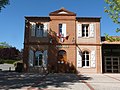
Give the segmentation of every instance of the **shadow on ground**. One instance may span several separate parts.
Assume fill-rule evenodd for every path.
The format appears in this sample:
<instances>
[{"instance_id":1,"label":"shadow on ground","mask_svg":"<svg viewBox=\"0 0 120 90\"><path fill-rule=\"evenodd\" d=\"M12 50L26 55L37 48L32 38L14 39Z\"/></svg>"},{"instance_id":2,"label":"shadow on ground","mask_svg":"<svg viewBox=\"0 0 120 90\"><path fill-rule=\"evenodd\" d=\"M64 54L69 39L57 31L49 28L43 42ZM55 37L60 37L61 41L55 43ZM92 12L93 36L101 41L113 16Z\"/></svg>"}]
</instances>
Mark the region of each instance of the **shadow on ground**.
<instances>
[{"instance_id":1,"label":"shadow on ground","mask_svg":"<svg viewBox=\"0 0 120 90\"><path fill-rule=\"evenodd\" d=\"M36 87L40 89L41 88L48 88L49 86L56 87L66 87L66 89L69 85L73 85L76 82L81 82L83 80L88 80L93 78L85 76L84 75L70 74L66 74L60 73L62 74L58 73L60 74L46 74L26 73L9 72L0 72L0 89L6 89L4 90L13 89L20 89L24 87L32 87L30 88L34 87L32 88Z\"/></svg>"}]
</instances>

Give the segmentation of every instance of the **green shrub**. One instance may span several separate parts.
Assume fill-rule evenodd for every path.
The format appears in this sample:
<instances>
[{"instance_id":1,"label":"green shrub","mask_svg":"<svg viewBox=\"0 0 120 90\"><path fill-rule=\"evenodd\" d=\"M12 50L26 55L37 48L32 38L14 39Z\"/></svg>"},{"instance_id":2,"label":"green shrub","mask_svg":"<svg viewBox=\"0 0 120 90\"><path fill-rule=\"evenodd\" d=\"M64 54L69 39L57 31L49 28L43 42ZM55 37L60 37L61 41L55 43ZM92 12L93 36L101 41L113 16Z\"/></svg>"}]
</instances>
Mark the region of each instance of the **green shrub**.
<instances>
[{"instance_id":1,"label":"green shrub","mask_svg":"<svg viewBox=\"0 0 120 90\"><path fill-rule=\"evenodd\" d=\"M0 59L0 64L4 64L5 63L1 60Z\"/></svg>"},{"instance_id":2,"label":"green shrub","mask_svg":"<svg viewBox=\"0 0 120 90\"><path fill-rule=\"evenodd\" d=\"M17 61L19 60L6 60L0 59L0 64L4 64L5 63L9 64L13 64Z\"/></svg>"},{"instance_id":3,"label":"green shrub","mask_svg":"<svg viewBox=\"0 0 120 90\"><path fill-rule=\"evenodd\" d=\"M4 60L4 63L11 64L12 64L17 61L15 60Z\"/></svg>"}]
</instances>

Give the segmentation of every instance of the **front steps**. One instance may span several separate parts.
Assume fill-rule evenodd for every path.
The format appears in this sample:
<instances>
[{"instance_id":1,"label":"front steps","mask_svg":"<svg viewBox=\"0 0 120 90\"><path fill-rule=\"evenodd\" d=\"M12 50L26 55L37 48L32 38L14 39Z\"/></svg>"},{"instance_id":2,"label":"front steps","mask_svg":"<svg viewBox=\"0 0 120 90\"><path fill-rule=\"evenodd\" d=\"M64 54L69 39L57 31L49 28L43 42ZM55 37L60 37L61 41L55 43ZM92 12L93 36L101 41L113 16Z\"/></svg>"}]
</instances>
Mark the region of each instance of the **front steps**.
<instances>
[{"instance_id":1,"label":"front steps","mask_svg":"<svg viewBox=\"0 0 120 90\"><path fill-rule=\"evenodd\" d=\"M42 73L47 73L47 68L41 67L29 67L29 68L28 72L31 73L39 73L44 74Z\"/></svg>"}]
</instances>

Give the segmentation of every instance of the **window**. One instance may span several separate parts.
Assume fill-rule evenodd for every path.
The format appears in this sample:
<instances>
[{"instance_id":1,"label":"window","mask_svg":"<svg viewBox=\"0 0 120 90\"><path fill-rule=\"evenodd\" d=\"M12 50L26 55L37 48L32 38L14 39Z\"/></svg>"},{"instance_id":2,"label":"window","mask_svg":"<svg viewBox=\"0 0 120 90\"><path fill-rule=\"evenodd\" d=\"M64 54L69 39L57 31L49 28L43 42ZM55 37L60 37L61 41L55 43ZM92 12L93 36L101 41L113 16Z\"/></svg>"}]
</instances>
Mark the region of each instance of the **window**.
<instances>
[{"instance_id":1,"label":"window","mask_svg":"<svg viewBox=\"0 0 120 90\"><path fill-rule=\"evenodd\" d=\"M43 63L43 53L41 51L37 51L35 54L35 66L41 66Z\"/></svg>"},{"instance_id":2,"label":"window","mask_svg":"<svg viewBox=\"0 0 120 90\"><path fill-rule=\"evenodd\" d=\"M62 35L62 24L59 24L59 34Z\"/></svg>"},{"instance_id":3,"label":"window","mask_svg":"<svg viewBox=\"0 0 120 90\"><path fill-rule=\"evenodd\" d=\"M44 28L43 24L36 24L36 28L35 31L36 29L35 36L38 37L43 37L43 29L44 31L43 27Z\"/></svg>"},{"instance_id":4,"label":"window","mask_svg":"<svg viewBox=\"0 0 120 90\"><path fill-rule=\"evenodd\" d=\"M84 51L83 53L82 60L82 67L87 66L89 66L89 52L88 51Z\"/></svg>"},{"instance_id":5,"label":"window","mask_svg":"<svg viewBox=\"0 0 120 90\"><path fill-rule=\"evenodd\" d=\"M59 36L64 37L66 37L66 24L59 24L59 33L58 31L59 35Z\"/></svg>"},{"instance_id":6,"label":"window","mask_svg":"<svg viewBox=\"0 0 120 90\"><path fill-rule=\"evenodd\" d=\"M31 26L30 25L31 32L31 36L38 37L47 37L48 31L48 23L44 23L42 24L40 23L30 22Z\"/></svg>"},{"instance_id":7,"label":"window","mask_svg":"<svg viewBox=\"0 0 120 90\"><path fill-rule=\"evenodd\" d=\"M87 24L82 24L82 37L88 37L88 29L89 25Z\"/></svg>"},{"instance_id":8,"label":"window","mask_svg":"<svg viewBox=\"0 0 120 90\"><path fill-rule=\"evenodd\" d=\"M85 37L89 37L93 38L95 35L95 24L91 23L92 24L82 24L78 23L77 26L77 36L78 38Z\"/></svg>"}]
</instances>

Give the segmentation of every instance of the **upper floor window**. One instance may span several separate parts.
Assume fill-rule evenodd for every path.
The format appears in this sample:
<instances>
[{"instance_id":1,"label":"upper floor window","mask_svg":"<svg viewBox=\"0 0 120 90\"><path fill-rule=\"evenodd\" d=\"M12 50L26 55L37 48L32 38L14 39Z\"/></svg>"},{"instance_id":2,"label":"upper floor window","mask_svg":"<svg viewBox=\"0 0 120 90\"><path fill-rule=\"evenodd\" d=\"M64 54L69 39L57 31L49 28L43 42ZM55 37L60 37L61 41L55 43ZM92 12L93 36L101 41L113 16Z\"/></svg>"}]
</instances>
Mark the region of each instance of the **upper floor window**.
<instances>
[{"instance_id":1,"label":"upper floor window","mask_svg":"<svg viewBox=\"0 0 120 90\"><path fill-rule=\"evenodd\" d=\"M82 57L82 67L89 66L89 52L87 51L85 51L81 54L83 54Z\"/></svg>"},{"instance_id":2,"label":"upper floor window","mask_svg":"<svg viewBox=\"0 0 120 90\"><path fill-rule=\"evenodd\" d=\"M47 32L48 34L47 30L48 32L48 24L47 23L39 24L32 22L30 22L31 26L30 28L31 30L31 36L40 37L47 37Z\"/></svg>"},{"instance_id":3,"label":"upper floor window","mask_svg":"<svg viewBox=\"0 0 120 90\"><path fill-rule=\"evenodd\" d=\"M59 24L59 34L62 35L62 24Z\"/></svg>"},{"instance_id":4,"label":"upper floor window","mask_svg":"<svg viewBox=\"0 0 120 90\"><path fill-rule=\"evenodd\" d=\"M59 35L59 36L64 37L66 37L66 24L59 24L59 33L58 31Z\"/></svg>"},{"instance_id":5,"label":"upper floor window","mask_svg":"<svg viewBox=\"0 0 120 90\"><path fill-rule=\"evenodd\" d=\"M88 29L89 25L87 24L82 24L82 37L88 37Z\"/></svg>"},{"instance_id":6,"label":"upper floor window","mask_svg":"<svg viewBox=\"0 0 120 90\"><path fill-rule=\"evenodd\" d=\"M82 24L78 23L77 26L77 36L78 38L85 37L94 37L95 35L94 36L95 32L95 25L93 23L89 24Z\"/></svg>"},{"instance_id":7,"label":"upper floor window","mask_svg":"<svg viewBox=\"0 0 120 90\"><path fill-rule=\"evenodd\" d=\"M43 33L44 29L42 28L44 28L43 24L36 24L35 35L37 37L43 37L43 35L44 31Z\"/></svg>"}]
</instances>

